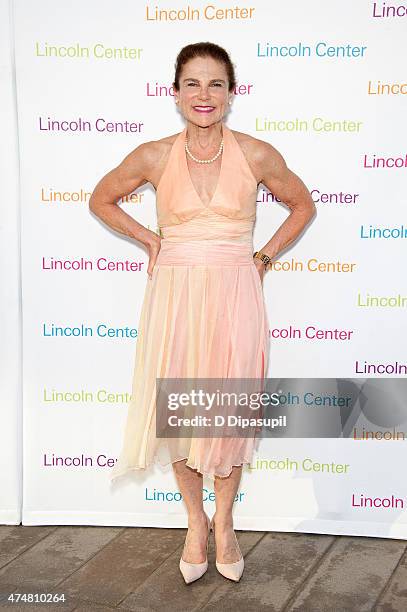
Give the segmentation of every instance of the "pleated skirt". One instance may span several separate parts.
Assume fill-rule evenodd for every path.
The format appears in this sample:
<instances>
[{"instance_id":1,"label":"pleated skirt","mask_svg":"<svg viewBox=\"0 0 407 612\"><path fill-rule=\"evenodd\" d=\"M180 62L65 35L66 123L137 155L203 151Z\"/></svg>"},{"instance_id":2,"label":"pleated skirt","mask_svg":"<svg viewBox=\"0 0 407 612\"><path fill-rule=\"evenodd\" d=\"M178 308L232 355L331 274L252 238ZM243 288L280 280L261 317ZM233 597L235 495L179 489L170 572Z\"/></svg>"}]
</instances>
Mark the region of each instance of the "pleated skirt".
<instances>
[{"instance_id":1,"label":"pleated skirt","mask_svg":"<svg viewBox=\"0 0 407 612\"><path fill-rule=\"evenodd\" d=\"M216 476L227 477L235 466L250 464L258 441L255 437L211 437L156 438L156 378L263 378L267 370L269 355L269 326L261 281L253 260L253 249L250 241L216 239L170 240L163 239L158 257L152 273L152 278L148 280L141 311L136 349L131 401L129 402L121 452L109 478L113 480L133 470L142 470L154 463L164 466L185 458L187 466L212 479Z\"/></svg>"}]
</instances>

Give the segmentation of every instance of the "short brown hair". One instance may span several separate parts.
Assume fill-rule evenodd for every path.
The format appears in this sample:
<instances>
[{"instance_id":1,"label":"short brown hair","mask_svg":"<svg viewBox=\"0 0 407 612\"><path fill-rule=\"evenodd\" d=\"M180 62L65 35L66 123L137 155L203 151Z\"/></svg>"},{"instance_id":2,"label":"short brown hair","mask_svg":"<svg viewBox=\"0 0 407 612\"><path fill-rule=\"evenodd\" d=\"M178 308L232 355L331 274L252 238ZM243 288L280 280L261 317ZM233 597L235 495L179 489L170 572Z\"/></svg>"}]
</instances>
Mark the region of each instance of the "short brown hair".
<instances>
[{"instance_id":1,"label":"short brown hair","mask_svg":"<svg viewBox=\"0 0 407 612\"><path fill-rule=\"evenodd\" d=\"M173 82L173 86L176 91L180 90L179 80L182 69L188 61L196 57L210 57L224 64L227 73L229 84L228 90L231 91L236 87L236 80L234 66L230 59L229 55L225 49L211 42L197 42L199 43L189 44L181 49L177 56L175 66L175 77Z\"/></svg>"}]
</instances>

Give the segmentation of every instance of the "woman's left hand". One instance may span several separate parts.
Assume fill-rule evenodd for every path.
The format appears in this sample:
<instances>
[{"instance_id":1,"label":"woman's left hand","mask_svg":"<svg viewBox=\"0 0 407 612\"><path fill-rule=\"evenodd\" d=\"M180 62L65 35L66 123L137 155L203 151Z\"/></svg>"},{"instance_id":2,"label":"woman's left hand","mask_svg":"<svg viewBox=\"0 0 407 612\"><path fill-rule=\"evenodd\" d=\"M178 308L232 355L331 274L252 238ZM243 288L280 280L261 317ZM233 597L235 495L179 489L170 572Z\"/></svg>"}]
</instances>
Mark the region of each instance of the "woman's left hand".
<instances>
[{"instance_id":1,"label":"woman's left hand","mask_svg":"<svg viewBox=\"0 0 407 612\"><path fill-rule=\"evenodd\" d=\"M261 283L263 282L263 279L266 268L265 265L259 258L255 257L253 260L260 277Z\"/></svg>"}]
</instances>

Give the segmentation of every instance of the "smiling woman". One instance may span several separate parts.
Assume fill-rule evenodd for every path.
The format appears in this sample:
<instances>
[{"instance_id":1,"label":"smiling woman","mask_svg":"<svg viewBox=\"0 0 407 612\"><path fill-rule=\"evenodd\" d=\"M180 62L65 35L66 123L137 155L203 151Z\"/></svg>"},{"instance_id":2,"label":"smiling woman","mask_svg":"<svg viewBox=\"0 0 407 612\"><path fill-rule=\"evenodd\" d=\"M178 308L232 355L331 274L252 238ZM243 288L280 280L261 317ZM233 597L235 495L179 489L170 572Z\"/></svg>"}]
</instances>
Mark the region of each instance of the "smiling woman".
<instances>
[{"instance_id":1,"label":"smiling woman","mask_svg":"<svg viewBox=\"0 0 407 612\"><path fill-rule=\"evenodd\" d=\"M214 43L204 42L186 46L178 54L173 85L176 104L187 125L180 132L140 146L98 184L91 197L90 208L114 228L140 240L149 250L148 280L140 317L132 390L120 455L111 475L113 480L130 472L144 469L153 464L172 465L188 514L188 532L179 566L187 584L201 577L208 567L206 551L210 526L216 524L216 567L223 576L238 582L242 574L244 563L233 528L232 510L244 465L250 465L258 439L255 425L238 435L235 427L215 436L185 435L183 429L167 438L157 435L157 426L165 417L156 402L156 394L161 388L161 380L182 381L191 378L204 393L207 379L234 380L251 379L262 390L268 364L270 331L262 287L267 261L298 236L316 210L311 197L303 182L288 169L281 155L269 144L229 128L224 122L236 84L234 67L227 52ZM291 214L261 251L253 253L253 231L256 218L257 188L261 181L291 209ZM139 224L116 205L117 200L146 182L156 185L156 205L160 237ZM203 508L203 475L214 480L216 511L211 523Z\"/></svg>"}]
</instances>

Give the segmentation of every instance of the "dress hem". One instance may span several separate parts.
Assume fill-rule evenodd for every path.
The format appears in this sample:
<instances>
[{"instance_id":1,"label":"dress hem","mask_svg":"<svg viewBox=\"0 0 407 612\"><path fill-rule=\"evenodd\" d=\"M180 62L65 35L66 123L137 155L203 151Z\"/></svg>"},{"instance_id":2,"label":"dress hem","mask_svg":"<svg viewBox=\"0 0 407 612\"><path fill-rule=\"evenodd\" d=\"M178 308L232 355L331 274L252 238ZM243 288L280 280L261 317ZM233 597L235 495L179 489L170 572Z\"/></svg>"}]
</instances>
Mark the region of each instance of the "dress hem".
<instances>
[{"instance_id":1,"label":"dress hem","mask_svg":"<svg viewBox=\"0 0 407 612\"><path fill-rule=\"evenodd\" d=\"M131 472L140 471L145 471L153 465L158 465L161 467L166 467L176 462L189 459L186 456L175 459L168 463L161 463L157 458L144 466L128 466L123 468L113 475L110 476L110 482L113 482L122 477L125 476ZM204 469L202 471L199 465L188 463L185 464L192 469L200 473L203 477L207 477L213 480L215 477L222 478L228 478L232 472L232 467L242 467L252 462L252 457L249 458L245 457L237 464L231 464L229 472L220 474L215 472L209 472Z\"/></svg>"}]
</instances>

